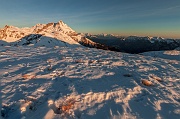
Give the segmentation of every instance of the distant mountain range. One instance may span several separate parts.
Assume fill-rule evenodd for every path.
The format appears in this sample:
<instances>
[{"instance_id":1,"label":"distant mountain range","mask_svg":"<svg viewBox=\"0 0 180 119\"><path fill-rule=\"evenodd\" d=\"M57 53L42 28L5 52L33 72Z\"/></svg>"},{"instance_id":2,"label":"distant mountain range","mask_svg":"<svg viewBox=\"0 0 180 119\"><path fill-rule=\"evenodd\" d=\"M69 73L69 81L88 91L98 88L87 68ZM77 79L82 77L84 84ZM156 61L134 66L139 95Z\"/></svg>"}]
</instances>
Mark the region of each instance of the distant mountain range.
<instances>
[{"instance_id":1,"label":"distant mountain range","mask_svg":"<svg viewBox=\"0 0 180 119\"><path fill-rule=\"evenodd\" d=\"M160 37L152 37L146 36L148 37L131 36L125 37L121 36L117 36L110 34L99 34L97 35L85 34L86 38L90 39L94 42L99 43L108 47L110 47L115 51L131 53L138 53L150 51L170 50L173 50L180 47L180 39L167 39Z\"/></svg>"},{"instance_id":2,"label":"distant mountain range","mask_svg":"<svg viewBox=\"0 0 180 119\"><path fill-rule=\"evenodd\" d=\"M78 33L73 30L67 25L62 21L55 23L42 24L38 24L30 28L20 28L6 25L4 28L0 29L0 45L22 46L36 46L34 47L41 46L51 47L56 46L77 46L75 45L81 46L79 45L101 49L117 51L124 52L133 53L137 53L156 50L172 50L178 47L180 47L180 40L176 39L166 39L159 37L139 37L135 36L123 37L111 34L101 34L95 35Z\"/></svg>"}]
</instances>

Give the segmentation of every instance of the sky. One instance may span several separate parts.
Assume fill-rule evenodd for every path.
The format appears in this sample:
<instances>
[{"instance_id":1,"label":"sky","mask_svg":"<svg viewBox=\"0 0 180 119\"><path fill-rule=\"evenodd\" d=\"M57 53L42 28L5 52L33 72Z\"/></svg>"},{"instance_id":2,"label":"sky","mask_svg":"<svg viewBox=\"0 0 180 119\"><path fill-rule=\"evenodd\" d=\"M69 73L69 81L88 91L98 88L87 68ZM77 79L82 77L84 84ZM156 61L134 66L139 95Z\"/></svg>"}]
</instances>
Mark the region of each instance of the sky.
<instances>
[{"instance_id":1,"label":"sky","mask_svg":"<svg viewBox=\"0 0 180 119\"><path fill-rule=\"evenodd\" d=\"M19 27L31 27L38 23L58 22L60 19L77 32L82 33L87 33L98 34L102 33L113 34L124 36L136 35L139 36L159 36L167 38L180 38L180 0L0 0L0 28L2 28L6 25L11 25Z\"/></svg>"}]
</instances>

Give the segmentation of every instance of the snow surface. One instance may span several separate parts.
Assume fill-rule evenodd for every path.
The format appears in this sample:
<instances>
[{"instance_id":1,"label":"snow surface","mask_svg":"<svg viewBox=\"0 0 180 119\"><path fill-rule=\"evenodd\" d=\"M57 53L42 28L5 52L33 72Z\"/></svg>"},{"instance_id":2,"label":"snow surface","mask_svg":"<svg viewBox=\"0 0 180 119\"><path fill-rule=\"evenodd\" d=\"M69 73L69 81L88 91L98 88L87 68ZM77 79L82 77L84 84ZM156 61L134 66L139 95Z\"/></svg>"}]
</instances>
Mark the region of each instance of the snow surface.
<instances>
[{"instance_id":1,"label":"snow surface","mask_svg":"<svg viewBox=\"0 0 180 119\"><path fill-rule=\"evenodd\" d=\"M168 52L164 51L154 52L149 52L141 54L129 54L117 52L107 51L96 49L91 49L83 47L51 47L15 47L5 46L7 47L0 46L0 67L1 97L3 107L1 113L7 119L78 119L156 119L179 119L180 115L180 93L179 83L180 85L179 51ZM148 80L149 86L146 83Z\"/></svg>"}]
</instances>

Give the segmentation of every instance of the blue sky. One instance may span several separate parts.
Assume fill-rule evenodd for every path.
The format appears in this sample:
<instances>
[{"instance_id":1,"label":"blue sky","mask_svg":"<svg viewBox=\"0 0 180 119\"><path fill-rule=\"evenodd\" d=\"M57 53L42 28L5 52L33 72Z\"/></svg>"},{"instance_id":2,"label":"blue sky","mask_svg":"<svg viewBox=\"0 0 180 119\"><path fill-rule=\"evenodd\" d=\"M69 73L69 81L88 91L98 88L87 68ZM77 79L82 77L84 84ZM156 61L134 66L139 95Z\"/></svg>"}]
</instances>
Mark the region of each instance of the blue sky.
<instances>
[{"instance_id":1,"label":"blue sky","mask_svg":"<svg viewBox=\"0 0 180 119\"><path fill-rule=\"evenodd\" d=\"M38 23L43 23L56 22L62 20L72 28L78 32L91 33L95 34L100 33L111 33L120 35L124 36L125 35L158 36L167 37L180 38L180 0L0 0L0 28L4 27L6 24L15 26L20 27L30 27Z\"/></svg>"}]
</instances>

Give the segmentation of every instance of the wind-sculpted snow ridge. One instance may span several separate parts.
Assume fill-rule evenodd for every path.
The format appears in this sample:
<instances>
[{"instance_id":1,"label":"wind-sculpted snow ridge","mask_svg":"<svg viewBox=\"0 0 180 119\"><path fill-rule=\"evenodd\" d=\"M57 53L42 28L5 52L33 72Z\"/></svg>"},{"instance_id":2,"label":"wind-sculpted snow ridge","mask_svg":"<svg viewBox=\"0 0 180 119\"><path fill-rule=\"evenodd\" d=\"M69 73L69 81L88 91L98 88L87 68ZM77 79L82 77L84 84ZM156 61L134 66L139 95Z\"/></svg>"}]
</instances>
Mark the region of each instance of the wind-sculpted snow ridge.
<instances>
[{"instance_id":1,"label":"wind-sculpted snow ridge","mask_svg":"<svg viewBox=\"0 0 180 119\"><path fill-rule=\"evenodd\" d=\"M167 51L151 52L139 55L137 54L129 54L82 47L40 47L22 47L0 46L0 80L1 84L0 88L1 92L2 105L1 116L6 119L89 119L158 119L179 119L180 113L180 93L179 95L180 89L179 87L180 81L179 59L180 51Z\"/></svg>"}]
</instances>

